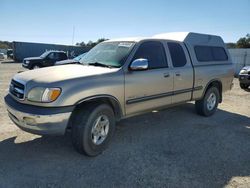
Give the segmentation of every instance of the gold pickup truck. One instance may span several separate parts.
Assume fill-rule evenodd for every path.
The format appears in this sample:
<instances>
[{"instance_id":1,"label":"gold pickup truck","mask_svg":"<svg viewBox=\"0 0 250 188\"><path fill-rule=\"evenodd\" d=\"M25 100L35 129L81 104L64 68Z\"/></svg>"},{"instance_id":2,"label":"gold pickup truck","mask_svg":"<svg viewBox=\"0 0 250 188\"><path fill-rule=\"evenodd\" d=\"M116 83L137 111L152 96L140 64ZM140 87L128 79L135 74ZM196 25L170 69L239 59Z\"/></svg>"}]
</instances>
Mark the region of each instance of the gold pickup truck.
<instances>
[{"instance_id":1,"label":"gold pickup truck","mask_svg":"<svg viewBox=\"0 0 250 188\"><path fill-rule=\"evenodd\" d=\"M9 93L5 98L6 105L11 119L16 125L25 131L37 134L64 134L66 130L71 130L73 144L78 152L93 156L100 154L107 146L115 130L115 123L121 119L158 109L169 107L190 101L195 101L195 106L199 115L210 116L216 111L218 103L222 103L222 93L231 89L234 71L230 56L221 37L212 35L187 32L189 33L166 33L147 38L128 38L109 40L101 43L92 49L81 59L79 64L50 67L27 71L15 75L11 81Z\"/></svg>"}]
</instances>

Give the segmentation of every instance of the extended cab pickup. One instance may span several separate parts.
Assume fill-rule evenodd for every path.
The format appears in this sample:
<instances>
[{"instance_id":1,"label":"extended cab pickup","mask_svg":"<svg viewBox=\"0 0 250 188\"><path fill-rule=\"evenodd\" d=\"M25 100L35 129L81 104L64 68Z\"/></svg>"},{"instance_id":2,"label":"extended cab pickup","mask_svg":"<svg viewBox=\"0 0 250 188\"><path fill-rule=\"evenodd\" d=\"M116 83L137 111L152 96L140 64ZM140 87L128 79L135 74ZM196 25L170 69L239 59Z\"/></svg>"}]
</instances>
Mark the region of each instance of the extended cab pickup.
<instances>
[{"instance_id":1,"label":"extended cab pickup","mask_svg":"<svg viewBox=\"0 0 250 188\"><path fill-rule=\"evenodd\" d=\"M193 33L166 33L147 38L129 38L105 41L93 48L80 60L80 64L58 66L23 72L15 75L11 81L9 93L5 98L6 105L11 119L16 125L25 131L37 134L64 134L67 129L71 130L73 144L77 151L92 156L100 154L107 146L115 130L115 122L124 118L194 100L197 113L204 116L210 116L216 111L218 103L222 103L222 93L231 89L234 73L233 67L230 56L221 37L212 35Z\"/></svg>"},{"instance_id":2,"label":"extended cab pickup","mask_svg":"<svg viewBox=\"0 0 250 188\"><path fill-rule=\"evenodd\" d=\"M35 69L43 67L53 66L58 61L60 61L68 59L67 54L63 51L45 51L41 56L37 57L33 57L25 58L23 61L22 65L24 68L31 69Z\"/></svg>"}]
</instances>

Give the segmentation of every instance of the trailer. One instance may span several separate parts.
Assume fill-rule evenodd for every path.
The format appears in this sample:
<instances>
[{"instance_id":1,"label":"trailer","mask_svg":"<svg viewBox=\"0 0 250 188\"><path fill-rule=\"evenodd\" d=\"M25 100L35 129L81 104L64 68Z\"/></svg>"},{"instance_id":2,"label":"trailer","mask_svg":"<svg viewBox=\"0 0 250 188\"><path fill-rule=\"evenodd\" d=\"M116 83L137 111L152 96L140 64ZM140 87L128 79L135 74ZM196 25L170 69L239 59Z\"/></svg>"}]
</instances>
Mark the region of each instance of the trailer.
<instances>
[{"instance_id":1,"label":"trailer","mask_svg":"<svg viewBox=\"0 0 250 188\"><path fill-rule=\"evenodd\" d=\"M66 52L69 58L73 58L77 56L90 50L90 47L72 46L68 45L48 44L42 43L38 43L22 42L14 41L13 44L13 59L18 62L22 62L24 58L30 57L39 56L46 51L51 50L55 50L62 51Z\"/></svg>"}]
</instances>

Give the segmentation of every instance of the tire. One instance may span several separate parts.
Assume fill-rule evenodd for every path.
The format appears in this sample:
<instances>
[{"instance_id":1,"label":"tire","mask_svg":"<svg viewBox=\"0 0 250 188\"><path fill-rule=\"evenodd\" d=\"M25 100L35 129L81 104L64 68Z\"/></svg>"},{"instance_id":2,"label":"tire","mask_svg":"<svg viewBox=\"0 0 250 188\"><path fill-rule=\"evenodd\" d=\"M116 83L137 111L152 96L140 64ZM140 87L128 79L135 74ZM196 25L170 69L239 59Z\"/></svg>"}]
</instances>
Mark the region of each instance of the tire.
<instances>
[{"instance_id":1,"label":"tire","mask_svg":"<svg viewBox=\"0 0 250 188\"><path fill-rule=\"evenodd\" d=\"M245 89L244 90L248 89L249 85L241 83L240 84L241 89Z\"/></svg>"},{"instance_id":2,"label":"tire","mask_svg":"<svg viewBox=\"0 0 250 188\"><path fill-rule=\"evenodd\" d=\"M89 103L80 109L75 112L72 125L72 143L74 147L79 153L84 154L90 156L96 156L103 152L107 147L113 135L115 128L115 118L113 110L110 106L106 104L101 104ZM98 124L100 127L94 125L99 121L101 123ZM107 122L108 120L108 126ZM105 136L106 133L106 138Z\"/></svg>"},{"instance_id":3,"label":"tire","mask_svg":"<svg viewBox=\"0 0 250 188\"><path fill-rule=\"evenodd\" d=\"M207 117L213 115L217 109L220 97L220 94L218 88L213 86L214 87L210 87L206 92L204 96L201 100L196 101L195 104L196 110L199 115L205 116Z\"/></svg>"},{"instance_id":4,"label":"tire","mask_svg":"<svg viewBox=\"0 0 250 188\"><path fill-rule=\"evenodd\" d=\"M33 70L34 69L38 69L42 67L38 64L34 64L35 65L32 65L31 69Z\"/></svg>"}]
</instances>

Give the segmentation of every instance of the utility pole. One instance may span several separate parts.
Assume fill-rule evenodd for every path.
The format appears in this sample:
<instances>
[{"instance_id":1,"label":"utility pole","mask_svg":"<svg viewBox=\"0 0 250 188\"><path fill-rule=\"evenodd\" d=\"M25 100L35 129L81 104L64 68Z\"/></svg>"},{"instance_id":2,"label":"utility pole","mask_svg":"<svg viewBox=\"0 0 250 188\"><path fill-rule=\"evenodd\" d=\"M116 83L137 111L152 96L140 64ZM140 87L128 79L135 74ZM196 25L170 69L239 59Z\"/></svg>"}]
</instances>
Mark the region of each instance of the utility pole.
<instances>
[{"instance_id":1,"label":"utility pole","mask_svg":"<svg viewBox=\"0 0 250 188\"><path fill-rule=\"evenodd\" d=\"M75 26L73 26L72 41L72 45L74 45L74 41L75 31Z\"/></svg>"}]
</instances>

